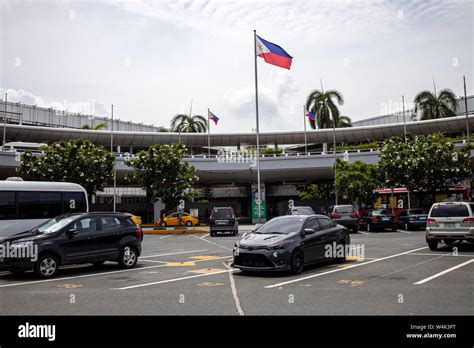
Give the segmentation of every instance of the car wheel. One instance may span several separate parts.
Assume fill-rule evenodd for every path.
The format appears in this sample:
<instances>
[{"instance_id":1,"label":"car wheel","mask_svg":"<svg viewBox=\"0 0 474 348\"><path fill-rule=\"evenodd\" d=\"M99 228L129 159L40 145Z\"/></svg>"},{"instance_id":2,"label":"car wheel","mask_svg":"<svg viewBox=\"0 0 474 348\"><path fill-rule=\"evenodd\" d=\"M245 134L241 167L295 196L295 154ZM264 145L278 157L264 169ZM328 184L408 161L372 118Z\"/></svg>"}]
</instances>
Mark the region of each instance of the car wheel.
<instances>
[{"instance_id":1,"label":"car wheel","mask_svg":"<svg viewBox=\"0 0 474 348\"><path fill-rule=\"evenodd\" d=\"M92 262L92 265L96 267L103 265L105 262L106 261L98 261L96 262Z\"/></svg>"},{"instance_id":2,"label":"car wheel","mask_svg":"<svg viewBox=\"0 0 474 348\"><path fill-rule=\"evenodd\" d=\"M121 267L124 268L132 268L136 265L138 258L136 250L133 247L129 246L125 246L122 250L120 254L118 262Z\"/></svg>"},{"instance_id":3,"label":"car wheel","mask_svg":"<svg viewBox=\"0 0 474 348\"><path fill-rule=\"evenodd\" d=\"M302 251L300 250L295 250L292 255L291 258L291 269L292 273L297 274L301 273L303 271L304 265L304 256Z\"/></svg>"},{"instance_id":4,"label":"car wheel","mask_svg":"<svg viewBox=\"0 0 474 348\"><path fill-rule=\"evenodd\" d=\"M428 246L430 250L435 251L436 251L438 246L438 242L436 241L428 241L427 244L428 242Z\"/></svg>"},{"instance_id":5,"label":"car wheel","mask_svg":"<svg viewBox=\"0 0 474 348\"><path fill-rule=\"evenodd\" d=\"M166 227L167 225L168 224L164 221L160 223L161 228L162 227Z\"/></svg>"},{"instance_id":6,"label":"car wheel","mask_svg":"<svg viewBox=\"0 0 474 348\"><path fill-rule=\"evenodd\" d=\"M192 221L187 221L186 224L186 226L190 227L193 226L193 225Z\"/></svg>"},{"instance_id":7,"label":"car wheel","mask_svg":"<svg viewBox=\"0 0 474 348\"><path fill-rule=\"evenodd\" d=\"M47 254L40 257L37 262L36 262L34 267L34 271L37 276L41 278L50 278L54 277L57 273L59 268L59 263L57 258L56 256Z\"/></svg>"}]
</instances>

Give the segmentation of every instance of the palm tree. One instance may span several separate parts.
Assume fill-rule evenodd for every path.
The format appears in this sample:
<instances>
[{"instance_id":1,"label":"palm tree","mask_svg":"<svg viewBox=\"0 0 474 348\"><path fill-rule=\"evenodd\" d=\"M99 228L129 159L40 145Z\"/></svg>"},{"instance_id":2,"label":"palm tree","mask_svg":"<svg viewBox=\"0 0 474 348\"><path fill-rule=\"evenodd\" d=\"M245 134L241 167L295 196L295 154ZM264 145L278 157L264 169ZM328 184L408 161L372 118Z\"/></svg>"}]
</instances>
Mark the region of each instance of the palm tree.
<instances>
[{"instance_id":1,"label":"palm tree","mask_svg":"<svg viewBox=\"0 0 474 348\"><path fill-rule=\"evenodd\" d=\"M92 127L87 124L82 126L82 129L96 130L100 130L108 128L106 123L100 123Z\"/></svg>"},{"instance_id":2,"label":"palm tree","mask_svg":"<svg viewBox=\"0 0 474 348\"><path fill-rule=\"evenodd\" d=\"M352 122L350 117L346 116L339 116L338 123L337 121L336 128L341 128L352 127Z\"/></svg>"},{"instance_id":3,"label":"palm tree","mask_svg":"<svg viewBox=\"0 0 474 348\"><path fill-rule=\"evenodd\" d=\"M447 117L452 117L456 115L457 107L457 103L455 95L451 89L443 89L436 95L436 89L434 93L428 90L422 91L418 93L415 97L414 101L415 107L415 113L420 109L421 111L421 120L425 120L442 118Z\"/></svg>"},{"instance_id":4,"label":"palm tree","mask_svg":"<svg viewBox=\"0 0 474 348\"><path fill-rule=\"evenodd\" d=\"M176 114L172 119L171 124L171 128L174 132L191 133L203 133L207 131L208 123L204 117L200 115L195 115L191 116L187 114Z\"/></svg>"},{"instance_id":5,"label":"palm tree","mask_svg":"<svg viewBox=\"0 0 474 348\"><path fill-rule=\"evenodd\" d=\"M312 129L316 129L316 123L319 128L329 128L333 127L333 118L337 127L338 126L340 113L336 104L343 105L344 101L342 93L336 90L329 90L324 92L323 90L313 90L307 98L306 105L306 109L316 115L316 121L310 120L310 125Z\"/></svg>"}]
</instances>

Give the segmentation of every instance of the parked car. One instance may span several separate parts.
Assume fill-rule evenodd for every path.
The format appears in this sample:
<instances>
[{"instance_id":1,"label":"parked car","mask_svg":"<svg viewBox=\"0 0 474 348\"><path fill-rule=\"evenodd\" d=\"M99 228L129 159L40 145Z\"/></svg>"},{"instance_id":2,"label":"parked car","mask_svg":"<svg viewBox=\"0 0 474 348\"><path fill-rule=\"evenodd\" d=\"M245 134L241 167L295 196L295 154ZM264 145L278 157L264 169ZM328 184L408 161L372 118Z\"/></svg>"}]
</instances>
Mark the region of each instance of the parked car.
<instances>
[{"instance_id":1,"label":"parked car","mask_svg":"<svg viewBox=\"0 0 474 348\"><path fill-rule=\"evenodd\" d=\"M398 223L399 227L407 231L411 229L426 229L426 221L429 214L423 209L413 209L409 210L407 209L402 211L401 211L398 219Z\"/></svg>"},{"instance_id":2,"label":"parked car","mask_svg":"<svg viewBox=\"0 0 474 348\"><path fill-rule=\"evenodd\" d=\"M350 237L347 228L336 223L326 216L320 215L287 215L271 219L254 232L245 237L235 244L233 252L234 257L233 266L243 271L266 271L289 270L296 274L302 272L305 265L328 259L326 252L327 245L334 246L350 246ZM331 254L331 258L343 262L346 258L344 254Z\"/></svg>"},{"instance_id":3,"label":"parked car","mask_svg":"<svg viewBox=\"0 0 474 348\"><path fill-rule=\"evenodd\" d=\"M378 231L376 230L390 229L393 231L397 231L397 224L393 215L392 214L390 209L372 209L366 211L359 221L359 225L360 229L364 229L368 232Z\"/></svg>"},{"instance_id":4,"label":"parked car","mask_svg":"<svg viewBox=\"0 0 474 348\"><path fill-rule=\"evenodd\" d=\"M143 225L142 224L142 220L141 216L137 216L130 213L124 213L129 216L130 216L133 221L134 222L139 226Z\"/></svg>"},{"instance_id":5,"label":"parked car","mask_svg":"<svg viewBox=\"0 0 474 348\"><path fill-rule=\"evenodd\" d=\"M357 233L359 229L359 217L358 213L355 208L351 205L337 205L330 208L329 213L329 217L331 217L335 222L348 228L352 232Z\"/></svg>"},{"instance_id":6,"label":"parked car","mask_svg":"<svg viewBox=\"0 0 474 348\"><path fill-rule=\"evenodd\" d=\"M474 203L462 202L443 202L441 203L436 203L431 207L427 221L426 232L426 240L431 251L432 250L436 250L439 242L443 241L445 244L450 245L458 241L474 242Z\"/></svg>"},{"instance_id":7,"label":"parked car","mask_svg":"<svg viewBox=\"0 0 474 348\"><path fill-rule=\"evenodd\" d=\"M287 215L314 215L315 213L311 206L294 206L288 210Z\"/></svg>"},{"instance_id":8,"label":"parked car","mask_svg":"<svg viewBox=\"0 0 474 348\"><path fill-rule=\"evenodd\" d=\"M135 266L141 253L141 243L143 239L142 229L134 223L129 215L122 213L98 212L92 213L70 213L53 218L26 232L20 233L0 240L5 246L9 245L13 248L20 248L37 247L36 255L31 254L27 257L22 258L14 257L6 257L0 263L13 273L21 273L33 269L37 276L43 278L50 278L56 275L60 266L70 264L91 263L95 265L100 265L106 261L114 261L124 268L131 268ZM24 252L21 256L27 256Z\"/></svg>"},{"instance_id":9,"label":"parked car","mask_svg":"<svg viewBox=\"0 0 474 348\"><path fill-rule=\"evenodd\" d=\"M196 217L184 212L175 212L166 216L161 220L161 219L156 220L156 225L163 226L161 227L174 226L178 226L180 225L180 221L179 216L181 213L181 224L189 227L199 225L199 219Z\"/></svg>"},{"instance_id":10,"label":"parked car","mask_svg":"<svg viewBox=\"0 0 474 348\"><path fill-rule=\"evenodd\" d=\"M218 232L231 232L234 236L238 234L238 220L232 207L213 207L209 220L210 236L212 237L216 236Z\"/></svg>"}]
</instances>

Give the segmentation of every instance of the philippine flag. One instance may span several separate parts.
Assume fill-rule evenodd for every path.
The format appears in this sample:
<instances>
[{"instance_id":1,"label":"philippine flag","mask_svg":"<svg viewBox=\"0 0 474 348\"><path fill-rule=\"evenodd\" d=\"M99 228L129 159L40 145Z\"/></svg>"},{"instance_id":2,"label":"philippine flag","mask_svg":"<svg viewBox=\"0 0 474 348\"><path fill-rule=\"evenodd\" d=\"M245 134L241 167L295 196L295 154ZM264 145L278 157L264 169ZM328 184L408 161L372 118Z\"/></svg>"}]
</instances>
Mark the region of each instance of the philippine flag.
<instances>
[{"instance_id":1,"label":"philippine flag","mask_svg":"<svg viewBox=\"0 0 474 348\"><path fill-rule=\"evenodd\" d=\"M264 58L265 62L273 65L288 69L290 69L292 62L292 57L284 49L277 45L267 41L256 35L256 44L257 56Z\"/></svg>"},{"instance_id":2,"label":"philippine flag","mask_svg":"<svg viewBox=\"0 0 474 348\"><path fill-rule=\"evenodd\" d=\"M315 121L315 114L312 113L308 110L306 110L306 112L305 116L309 118L310 120Z\"/></svg>"},{"instance_id":3,"label":"philippine flag","mask_svg":"<svg viewBox=\"0 0 474 348\"><path fill-rule=\"evenodd\" d=\"M211 119L215 124L216 126L217 124L219 120L220 119L209 110L209 119Z\"/></svg>"}]
</instances>

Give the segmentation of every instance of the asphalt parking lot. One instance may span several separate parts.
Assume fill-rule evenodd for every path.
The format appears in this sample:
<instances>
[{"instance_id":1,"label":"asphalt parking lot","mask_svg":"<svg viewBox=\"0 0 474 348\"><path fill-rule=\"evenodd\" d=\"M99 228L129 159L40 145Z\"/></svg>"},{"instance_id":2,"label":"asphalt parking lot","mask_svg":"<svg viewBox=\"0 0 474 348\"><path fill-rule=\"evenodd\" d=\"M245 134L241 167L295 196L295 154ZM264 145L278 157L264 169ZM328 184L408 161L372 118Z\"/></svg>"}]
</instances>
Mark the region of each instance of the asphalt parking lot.
<instances>
[{"instance_id":1,"label":"asphalt parking lot","mask_svg":"<svg viewBox=\"0 0 474 348\"><path fill-rule=\"evenodd\" d=\"M344 264L325 262L306 268L302 274L294 275L288 273L244 274L230 266L234 242L250 231L250 227L241 227L239 237L223 236L210 238L208 234L144 235L143 252L136 268L124 271L111 262L98 267L88 265L64 267L55 279L39 281L32 273L13 275L7 272L0 272L1 312L5 315L241 315L468 315L474 314L474 245L460 245L456 256L452 248L441 244L437 252L430 251L425 243L423 231L376 232L351 235L351 243L364 246L365 259L353 257Z\"/></svg>"}]
</instances>

